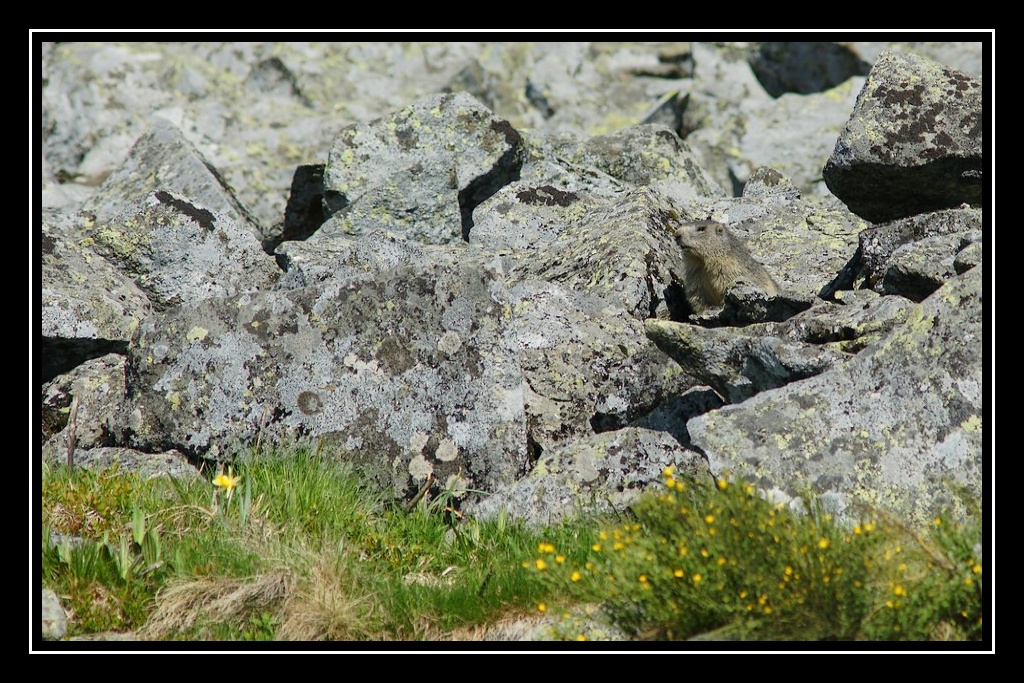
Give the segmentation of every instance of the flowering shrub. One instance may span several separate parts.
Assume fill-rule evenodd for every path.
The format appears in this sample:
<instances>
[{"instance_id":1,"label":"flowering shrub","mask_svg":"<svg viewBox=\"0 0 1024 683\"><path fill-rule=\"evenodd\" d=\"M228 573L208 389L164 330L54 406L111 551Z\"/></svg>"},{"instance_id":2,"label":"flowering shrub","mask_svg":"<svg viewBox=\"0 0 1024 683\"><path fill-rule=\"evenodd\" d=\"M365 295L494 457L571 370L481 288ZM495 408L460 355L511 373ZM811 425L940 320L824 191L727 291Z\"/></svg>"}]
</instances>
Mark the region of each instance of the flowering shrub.
<instances>
[{"instance_id":1,"label":"flowering shrub","mask_svg":"<svg viewBox=\"0 0 1024 683\"><path fill-rule=\"evenodd\" d=\"M711 485L679 481L670 467L664 472L664 492L644 497L632 507L633 521L599 531L588 557L580 565L567 561L551 543L541 543L536 557L523 565L581 600L599 602L614 625L633 638L682 639L715 630L720 637L740 639L868 639L981 638L980 545L969 540L981 529L949 529L935 538L922 539L895 522L865 514L859 522L842 524L816 509L803 516L763 498L750 484L722 479ZM559 632L566 639L582 636L570 620Z\"/></svg>"}]
</instances>

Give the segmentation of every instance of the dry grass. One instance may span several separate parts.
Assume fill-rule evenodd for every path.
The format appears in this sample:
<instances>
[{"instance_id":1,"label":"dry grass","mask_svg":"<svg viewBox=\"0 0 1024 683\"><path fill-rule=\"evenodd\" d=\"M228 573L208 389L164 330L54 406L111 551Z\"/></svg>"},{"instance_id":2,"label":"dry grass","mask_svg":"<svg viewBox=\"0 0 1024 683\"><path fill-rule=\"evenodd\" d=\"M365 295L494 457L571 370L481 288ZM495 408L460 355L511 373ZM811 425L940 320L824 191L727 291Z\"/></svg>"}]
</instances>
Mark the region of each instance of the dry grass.
<instances>
[{"instance_id":1,"label":"dry grass","mask_svg":"<svg viewBox=\"0 0 1024 683\"><path fill-rule=\"evenodd\" d=\"M320 554L313 562L307 575L300 580L284 604L282 624L277 633L278 640L315 641L376 640L382 639L378 617L380 610L372 594L360 587L357 576L338 558Z\"/></svg>"},{"instance_id":2,"label":"dry grass","mask_svg":"<svg viewBox=\"0 0 1024 683\"><path fill-rule=\"evenodd\" d=\"M273 610L295 592L296 577L290 569L280 569L258 577L252 581L230 578L206 577L173 584L166 587L158 594L156 607L141 634L144 639L161 639L177 634L189 632L205 623L227 623L240 619L252 610Z\"/></svg>"}]
</instances>

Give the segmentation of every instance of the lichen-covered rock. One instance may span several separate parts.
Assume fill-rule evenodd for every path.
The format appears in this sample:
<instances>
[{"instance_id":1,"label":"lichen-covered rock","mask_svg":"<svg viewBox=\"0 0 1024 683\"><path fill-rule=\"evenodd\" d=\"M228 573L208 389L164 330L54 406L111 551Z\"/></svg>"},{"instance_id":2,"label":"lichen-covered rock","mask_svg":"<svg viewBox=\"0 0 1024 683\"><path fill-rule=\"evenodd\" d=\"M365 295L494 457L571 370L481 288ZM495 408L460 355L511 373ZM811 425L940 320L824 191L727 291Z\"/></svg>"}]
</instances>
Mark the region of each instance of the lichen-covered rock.
<instances>
[{"instance_id":1,"label":"lichen-covered rock","mask_svg":"<svg viewBox=\"0 0 1024 683\"><path fill-rule=\"evenodd\" d=\"M174 450L156 453L143 452L123 447L100 447L89 449L77 449L74 454L74 466L98 472L107 471L116 468L119 473L134 473L144 480L159 477L172 477L182 480L197 480L203 478L196 467L189 463L184 454Z\"/></svg>"},{"instance_id":2,"label":"lichen-covered rock","mask_svg":"<svg viewBox=\"0 0 1024 683\"><path fill-rule=\"evenodd\" d=\"M858 77L848 79L823 92L816 91L806 94L786 93L776 98L767 92L750 67L750 49L745 45L719 47L706 43L694 43L695 82L700 86L688 90L680 133L704 169L732 196L740 195L753 172L761 166L772 166L790 178L804 196L827 194L821 183L821 168L835 145L835 141L848 117L862 79Z\"/></svg>"},{"instance_id":3,"label":"lichen-covered rock","mask_svg":"<svg viewBox=\"0 0 1024 683\"><path fill-rule=\"evenodd\" d=\"M909 53L887 51L878 58L822 173L829 189L855 213L875 223L966 204L978 205L983 201L984 177L982 104L983 87L981 79Z\"/></svg>"},{"instance_id":4,"label":"lichen-covered rock","mask_svg":"<svg viewBox=\"0 0 1024 683\"><path fill-rule=\"evenodd\" d=\"M627 428L580 439L545 453L528 476L482 500L471 508L472 513L483 518L493 517L503 508L512 519L520 520L532 526L551 525L581 512L621 512L645 490L660 484L664 469L672 465L682 476L694 478L707 476L706 464L699 454L684 449L669 434L635 427Z\"/></svg>"},{"instance_id":5,"label":"lichen-covered rock","mask_svg":"<svg viewBox=\"0 0 1024 683\"><path fill-rule=\"evenodd\" d=\"M516 181L504 187L477 207L474 213L474 225L469 237L470 244L496 251L522 252L556 240L566 227L583 220L600 206L607 206L611 201L585 191L576 191L565 185Z\"/></svg>"},{"instance_id":6,"label":"lichen-covered rock","mask_svg":"<svg viewBox=\"0 0 1024 683\"><path fill-rule=\"evenodd\" d=\"M540 279L550 281L572 290L600 296L621 307L641 321L649 317L682 317L686 308L681 286L683 267L682 252L675 244L667 226L671 219L687 216L677 203L641 185L610 205L596 207L594 211L565 226L555 239L509 255L513 265L510 275L511 280Z\"/></svg>"},{"instance_id":7,"label":"lichen-covered rock","mask_svg":"<svg viewBox=\"0 0 1024 683\"><path fill-rule=\"evenodd\" d=\"M216 170L174 124L162 117L154 117L145 133L141 135L117 169L107 177L95 195L88 199L81 209L94 214L98 223L109 223L128 206L138 202L151 193L161 191L184 197L210 210L224 215L258 237L259 229L255 220L237 200L232 190Z\"/></svg>"},{"instance_id":8,"label":"lichen-covered rock","mask_svg":"<svg viewBox=\"0 0 1024 683\"><path fill-rule=\"evenodd\" d=\"M512 323L526 386L526 409L529 437L534 456L566 440L624 427L670 397L682 393L694 385L694 380L643 335L643 324L621 308L600 297L571 291L552 283L529 280L513 287L510 293Z\"/></svg>"},{"instance_id":9,"label":"lichen-covered rock","mask_svg":"<svg viewBox=\"0 0 1024 683\"><path fill-rule=\"evenodd\" d=\"M501 272L487 264L470 260L449 264L406 265L377 273L373 280L341 278L286 292L251 293L190 303L143 322L129 352L129 390L133 400L118 420L122 441L147 450L173 448L214 459L230 457L229 445L238 441L278 442L301 436L317 439L336 458L355 462L397 497L410 496L431 476L442 483L455 474L465 479L465 488L490 490L522 473L527 465L523 379L509 323L509 301Z\"/></svg>"},{"instance_id":10,"label":"lichen-covered rock","mask_svg":"<svg viewBox=\"0 0 1024 683\"><path fill-rule=\"evenodd\" d=\"M90 246L87 232L94 224L92 217L86 214L66 214L62 212L45 211L42 220L41 296L42 344L44 351L40 358L41 377L44 382L90 358L113 351L123 352L132 333L142 319L149 315L151 307L148 299L132 280Z\"/></svg>"},{"instance_id":11,"label":"lichen-covered rock","mask_svg":"<svg viewBox=\"0 0 1024 683\"><path fill-rule=\"evenodd\" d=\"M69 423L74 399L78 398L78 405L75 411L75 440L78 448L87 449L108 445L109 437L106 427L106 419L120 410L125 400L125 360L123 355L111 353L86 362L42 385L42 456L45 461L56 462L66 462L69 433Z\"/></svg>"},{"instance_id":12,"label":"lichen-covered rock","mask_svg":"<svg viewBox=\"0 0 1024 683\"><path fill-rule=\"evenodd\" d=\"M898 294L920 302L937 289L944 282L957 274L953 262L959 251L965 247L964 236L982 229L982 212L978 209L958 208L922 214L895 221L866 230L859 237L859 264L855 261L852 267L860 266L864 286L886 294Z\"/></svg>"},{"instance_id":13,"label":"lichen-covered rock","mask_svg":"<svg viewBox=\"0 0 1024 683\"><path fill-rule=\"evenodd\" d=\"M754 481L759 487L799 497L809 489L836 497L841 508L857 500L916 522L929 521L939 509L949 505L957 516L966 514L954 486L963 485L969 496L980 497L982 489L983 392L982 387L982 267L977 267L951 280L913 310L907 321L840 367L786 387L762 393L741 404L716 410L691 420L687 425L694 443L707 454L713 474L729 472Z\"/></svg>"},{"instance_id":14,"label":"lichen-covered rock","mask_svg":"<svg viewBox=\"0 0 1024 683\"><path fill-rule=\"evenodd\" d=\"M450 262L463 258L466 249L448 247L438 248L407 239L404 235L381 231L375 231L357 237L324 234L318 233L308 240L283 242L276 250L278 261L285 273L275 285L275 289L284 290L319 284L337 278L348 280L373 279L379 272L410 264L426 265L435 260Z\"/></svg>"},{"instance_id":15,"label":"lichen-covered rock","mask_svg":"<svg viewBox=\"0 0 1024 683\"><path fill-rule=\"evenodd\" d=\"M517 178L524 159L523 139L509 122L496 116L466 92L428 96L374 122L349 126L340 132L332 145L324 175L325 202L332 213L339 213L340 229L354 235L373 228L410 231L412 237L426 243L442 244L467 239L471 226L473 208L505 184Z\"/></svg>"},{"instance_id":16,"label":"lichen-covered rock","mask_svg":"<svg viewBox=\"0 0 1024 683\"><path fill-rule=\"evenodd\" d=\"M813 376L839 365L846 360L845 355L827 348L763 335L762 326L758 325L742 328L707 329L690 324L651 319L645 323L647 336L679 364L688 373L714 389L729 403L739 403L762 391L779 387L798 380Z\"/></svg>"},{"instance_id":17,"label":"lichen-covered rock","mask_svg":"<svg viewBox=\"0 0 1024 683\"><path fill-rule=\"evenodd\" d=\"M683 204L695 197L723 197L726 193L699 163L686 142L680 139L676 132L661 124L642 124L627 127L605 135L592 137L579 145L570 159L574 163L598 169L631 186L649 186L661 193Z\"/></svg>"},{"instance_id":18,"label":"lichen-covered rock","mask_svg":"<svg viewBox=\"0 0 1024 683\"><path fill-rule=\"evenodd\" d=\"M185 197L163 190L156 190L125 211L105 221L96 221L88 232L92 247L132 278L156 309L164 309L184 302L216 296L229 296L239 292L266 289L273 285L280 272L272 257L263 252L254 234L229 215L214 211Z\"/></svg>"}]
</instances>

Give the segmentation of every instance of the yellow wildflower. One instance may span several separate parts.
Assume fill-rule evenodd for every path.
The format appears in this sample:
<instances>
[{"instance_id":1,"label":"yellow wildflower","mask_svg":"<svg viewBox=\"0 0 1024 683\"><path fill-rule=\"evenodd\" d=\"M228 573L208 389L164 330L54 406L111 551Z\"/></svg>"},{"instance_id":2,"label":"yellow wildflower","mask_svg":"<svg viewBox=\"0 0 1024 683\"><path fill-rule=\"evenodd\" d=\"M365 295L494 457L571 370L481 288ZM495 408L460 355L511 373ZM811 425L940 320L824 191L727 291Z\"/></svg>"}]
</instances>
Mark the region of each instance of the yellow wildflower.
<instances>
[{"instance_id":1,"label":"yellow wildflower","mask_svg":"<svg viewBox=\"0 0 1024 683\"><path fill-rule=\"evenodd\" d=\"M536 561L536 566L538 570L542 571L546 569L547 565L547 564L543 559L539 558Z\"/></svg>"},{"instance_id":2,"label":"yellow wildflower","mask_svg":"<svg viewBox=\"0 0 1024 683\"><path fill-rule=\"evenodd\" d=\"M818 543L818 547L821 549L827 549L829 546L829 540L826 538L821 538Z\"/></svg>"},{"instance_id":3,"label":"yellow wildflower","mask_svg":"<svg viewBox=\"0 0 1024 683\"><path fill-rule=\"evenodd\" d=\"M235 477L230 467L227 475L220 471L213 481L213 485L226 492L229 499L232 494L234 489L239 483L241 479L241 476Z\"/></svg>"}]
</instances>

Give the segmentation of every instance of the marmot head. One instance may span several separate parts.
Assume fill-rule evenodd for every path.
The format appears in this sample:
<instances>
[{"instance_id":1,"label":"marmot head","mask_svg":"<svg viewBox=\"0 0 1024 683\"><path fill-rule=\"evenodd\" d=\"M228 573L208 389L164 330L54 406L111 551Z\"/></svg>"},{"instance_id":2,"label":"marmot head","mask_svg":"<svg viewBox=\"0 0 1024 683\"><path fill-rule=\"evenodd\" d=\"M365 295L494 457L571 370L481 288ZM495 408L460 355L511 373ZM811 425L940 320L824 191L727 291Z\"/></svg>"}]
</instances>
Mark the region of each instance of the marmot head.
<instances>
[{"instance_id":1,"label":"marmot head","mask_svg":"<svg viewBox=\"0 0 1024 683\"><path fill-rule=\"evenodd\" d=\"M725 225L712 220L702 220L700 221L676 221L672 234L680 248L691 254L699 254L707 252L706 245L727 242L731 237Z\"/></svg>"}]
</instances>

